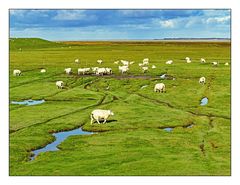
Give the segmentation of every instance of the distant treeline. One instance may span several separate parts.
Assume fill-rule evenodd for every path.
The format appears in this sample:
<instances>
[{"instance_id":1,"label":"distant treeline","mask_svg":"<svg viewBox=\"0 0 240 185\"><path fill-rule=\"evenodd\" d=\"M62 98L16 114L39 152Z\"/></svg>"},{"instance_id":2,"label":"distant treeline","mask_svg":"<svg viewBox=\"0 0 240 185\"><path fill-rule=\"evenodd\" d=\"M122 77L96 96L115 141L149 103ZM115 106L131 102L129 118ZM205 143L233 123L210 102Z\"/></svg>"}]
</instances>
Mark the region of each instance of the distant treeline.
<instances>
[{"instance_id":1,"label":"distant treeline","mask_svg":"<svg viewBox=\"0 0 240 185\"><path fill-rule=\"evenodd\" d=\"M165 38L163 39L153 39L156 40L230 40L230 38Z\"/></svg>"}]
</instances>

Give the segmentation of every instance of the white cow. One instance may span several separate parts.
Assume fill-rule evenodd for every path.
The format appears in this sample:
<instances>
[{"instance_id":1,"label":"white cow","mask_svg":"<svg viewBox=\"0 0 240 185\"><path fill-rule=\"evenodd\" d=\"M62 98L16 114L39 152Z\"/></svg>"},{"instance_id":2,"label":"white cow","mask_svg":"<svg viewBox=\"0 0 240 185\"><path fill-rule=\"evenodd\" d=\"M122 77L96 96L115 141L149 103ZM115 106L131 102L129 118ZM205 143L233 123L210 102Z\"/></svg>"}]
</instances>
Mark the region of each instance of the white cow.
<instances>
[{"instance_id":1,"label":"white cow","mask_svg":"<svg viewBox=\"0 0 240 185\"><path fill-rule=\"evenodd\" d=\"M85 75L85 74L90 72L90 68L78 68L78 75L82 74Z\"/></svg>"},{"instance_id":2,"label":"white cow","mask_svg":"<svg viewBox=\"0 0 240 185\"><path fill-rule=\"evenodd\" d=\"M149 65L149 58L144 58L143 61L143 65Z\"/></svg>"},{"instance_id":3,"label":"white cow","mask_svg":"<svg viewBox=\"0 0 240 185\"><path fill-rule=\"evenodd\" d=\"M46 69L41 69L40 71L41 73L45 73L46 71Z\"/></svg>"},{"instance_id":4,"label":"white cow","mask_svg":"<svg viewBox=\"0 0 240 185\"><path fill-rule=\"evenodd\" d=\"M199 80L200 85L201 84L205 84L206 80L205 77L201 77Z\"/></svg>"},{"instance_id":5,"label":"white cow","mask_svg":"<svg viewBox=\"0 0 240 185\"><path fill-rule=\"evenodd\" d=\"M56 84L57 88L60 89L58 88L63 89L64 85L63 81L57 81Z\"/></svg>"},{"instance_id":6,"label":"white cow","mask_svg":"<svg viewBox=\"0 0 240 185\"><path fill-rule=\"evenodd\" d=\"M121 62L124 66L128 66L129 65L129 61L123 60L121 60Z\"/></svg>"},{"instance_id":7,"label":"white cow","mask_svg":"<svg viewBox=\"0 0 240 185\"><path fill-rule=\"evenodd\" d=\"M112 69L110 68L105 68L107 74L112 74Z\"/></svg>"},{"instance_id":8,"label":"white cow","mask_svg":"<svg viewBox=\"0 0 240 185\"><path fill-rule=\"evenodd\" d=\"M13 70L13 75L16 76L20 76L21 75L21 71L17 69Z\"/></svg>"},{"instance_id":9,"label":"white cow","mask_svg":"<svg viewBox=\"0 0 240 185\"><path fill-rule=\"evenodd\" d=\"M213 62L212 63L213 66L218 66L219 64L218 60L217 62L215 61Z\"/></svg>"},{"instance_id":10,"label":"white cow","mask_svg":"<svg viewBox=\"0 0 240 185\"><path fill-rule=\"evenodd\" d=\"M94 72L96 75L96 72L99 67L92 67L93 74Z\"/></svg>"},{"instance_id":11,"label":"white cow","mask_svg":"<svg viewBox=\"0 0 240 185\"><path fill-rule=\"evenodd\" d=\"M152 69L155 69L157 67L154 65L152 65Z\"/></svg>"},{"instance_id":12,"label":"white cow","mask_svg":"<svg viewBox=\"0 0 240 185\"><path fill-rule=\"evenodd\" d=\"M119 66L119 70L122 74L127 72L129 70L128 66Z\"/></svg>"},{"instance_id":13,"label":"white cow","mask_svg":"<svg viewBox=\"0 0 240 185\"><path fill-rule=\"evenodd\" d=\"M148 71L148 67L147 66L143 66L142 69L143 73L147 72Z\"/></svg>"},{"instance_id":14,"label":"white cow","mask_svg":"<svg viewBox=\"0 0 240 185\"><path fill-rule=\"evenodd\" d=\"M141 64L145 65L149 65L149 63L150 62L146 61Z\"/></svg>"},{"instance_id":15,"label":"white cow","mask_svg":"<svg viewBox=\"0 0 240 185\"><path fill-rule=\"evenodd\" d=\"M188 57L185 58L187 63L191 63L191 59Z\"/></svg>"},{"instance_id":16,"label":"white cow","mask_svg":"<svg viewBox=\"0 0 240 185\"><path fill-rule=\"evenodd\" d=\"M201 58L200 61L202 63L206 63L206 60L203 58Z\"/></svg>"},{"instance_id":17,"label":"white cow","mask_svg":"<svg viewBox=\"0 0 240 185\"><path fill-rule=\"evenodd\" d=\"M97 109L93 111L92 112L90 117L91 119L91 124L93 124L95 120L96 120L99 125L100 123L99 121L103 120L103 124L105 124L109 116L111 116L115 114L110 110L105 110Z\"/></svg>"},{"instance_id":18,"label":"white cow","mask_svg":"<svg viewBox=\"0 0 240 185\"><path fill-rule=\"evenodd\" d=\"M154 92L166 92L165 88L165 84L163 83L160 83L156 84L154 88Z\"/></svg>"},{"instance_id":19,"label":"white cow","mask_svg":"<svg viewBox=\"0 0 240 185\"><path fill-rule=\"evenodd\" d=\"M102 64L103 62L103 60L97 60L98 65L99 64Z\"/></svg>"},{"instance_id":20,"label":"white cow","mask_svg":"<svg viewBox=\"0 0 240 185\"><path fill-rule=\"evenodd\" d=\"M98 68L96 71L96 75L102 75L102 76L107 73L105 68Z\"/></svg>"},{"instance_id":21,"label":"white cow","mask_svg":"<svg viewBox=\"0 0 240 185\"><path fill-rule=\"evenodd\" d=\"M165 63L168 64L173 64L173 60L169 60Z\"/></svg>"},{"instance_id":22,"label":"white cow","mask_svg":"<svg viewBox=\"0 0 240 185\"><path fill-rule=\"evenodd\" d=\"M70 68L66 68L63 70L67 73L65 74L71 74L72 73L72 69Z\"/></svg>"}]
</instances>

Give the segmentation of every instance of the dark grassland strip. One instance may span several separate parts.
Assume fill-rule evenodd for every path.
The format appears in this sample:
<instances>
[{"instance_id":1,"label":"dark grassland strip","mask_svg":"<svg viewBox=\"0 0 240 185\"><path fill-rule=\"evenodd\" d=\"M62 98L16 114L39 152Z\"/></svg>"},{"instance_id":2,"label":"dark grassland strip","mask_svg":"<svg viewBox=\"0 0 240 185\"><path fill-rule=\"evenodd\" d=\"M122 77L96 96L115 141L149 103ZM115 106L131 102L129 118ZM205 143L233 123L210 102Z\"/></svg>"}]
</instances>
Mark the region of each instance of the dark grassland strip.
<instances>
[{"instance_id":1,"label":"dark grassland strip","mask_svg":"<svg viewBox=\"0 0 240 185\"><path fill-rule=\"evenodd\" d=\"M109 75L104 75L102 76L93 74L89 74L81 75L75 74L75 77L80 78L95 77L100 79L101 78L107 78L111 79L109 78L124 79L145 79L158 80L159 78L159 77L147 75L136 75L132 74L131 76L131 74L123 75L113 75L115 74ZM71 75L74 76L74 74Z\"/></svg>"}]
</instances>

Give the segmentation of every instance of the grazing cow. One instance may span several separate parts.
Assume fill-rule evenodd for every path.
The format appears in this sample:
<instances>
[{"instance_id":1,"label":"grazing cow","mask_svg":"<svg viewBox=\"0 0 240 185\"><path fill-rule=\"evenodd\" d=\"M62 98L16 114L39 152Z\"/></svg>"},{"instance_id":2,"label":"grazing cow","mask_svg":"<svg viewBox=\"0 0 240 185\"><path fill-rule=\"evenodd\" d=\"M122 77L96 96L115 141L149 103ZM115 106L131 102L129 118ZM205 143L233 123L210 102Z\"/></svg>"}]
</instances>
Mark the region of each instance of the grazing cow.
<instances>
[{"instance_id":1,"label":"grazing cow","mask_svg":"<svg viewBox=\"0 0 240 185\"><path fill-rule=\"evenodd\" d=\"M108 75L112 74L112 69L110 68L105 68L107 74L110 74Z\"/></svg>"},{"instance_id":2,"label":"grazing cow","mask_svg":"<svg viewBox=\"0 0 240 185\"><path fill-rule=\"evenodd\" d=\"M119 66L119 70L122 74L127 72L129 70L128 66Z\"/></svg>"},{"instance_id":3,"label":"grazing cow","mask_svg":"<svg viewBox=\"0 0 240 185\"><path fill-rule=\"evenodd\" d=\"M206 77L201 77L199 80L200 85L201 84L205 84L206 79L204 78Z\"/></svg>"},{"instance_id":4,"label":"grazing cow","mask_svg":"<svg viewBox=\"0 0 240 185\"><path fill-rule=\"evenodd\" d=\"M156 84L154 88L154 92L166 92L165 88L165 84L161 83L157 83L159 84Z\"/></svg>"},{"instance_id":5,"label":"grazing cow","mask_svg":"<svg viewBox=\"0 0 240 185\"><path fill-rule=\"evenodd\" d=\"M46 71L46 69L41 69L40 71L41 73L45 73Z\"/></svg>"},{"instance_id":6,"label":"grazing cow","mask_svg":"<svg viewBox=\"0 0 240 185\"><path fill-rule=\"evenodd\" d=\"M102 64L103 62L103 60L97 60L98 65L99 64Z\"/></svg>"},{"instance_id":7,"label":"grazing cow","mask_svg":"<svg viewBox=\"0 0 240 185\"><path fill-rule=\"evenodd\" d=\"M85 75L85 74L90 72L90 68L78 68L78 75L82 74Z\"/></svg>"},{"instance_id":8,"label":"grazing cow","mask_svg":"<svg viewBox=\"0 0 240 185\"><path fill-rule=\"evenodd\" d=\"M57 88L60 89L58 88L63 89L64 85L63 81L57 81L56 84Z\"/></svg>"},{"instance_id":9,"label":"grazing cow","mask_svg":"<svg viewBox=\"0 0 240 185\"><path fill-rule=\"evenodd\" d=\"M170 64L168 65L173 64L173 61L172 60L168 60L166 63L166 64Z\"/></svg>"},{"instance_id":10,"label":"grazing cow","mask_svg":"<svg viewBox=\"0 0 240 185\"><path fill-rule=\"evenodd\" d=\"M72 69L70 68L66 68L63 70L67 73L65 74L71 74L72 73Z\"/></svg>"},{"instance_id":11,"label":"grazing cow","mask_svg":"<svg viewBox=\"0 0 240 185\"><path fill-rule=\"evenodd\" d=\"M129 65L129 61L123 60L121 60L121 62L124 66L128 66Z\"/></svg>"},{"instance_id":12,"label":"grazing cow","mask_svg":"<svg viewBox=\"0 0 240 185\"><path fill-rule=\"evenodd\" d=\"M217 61L215 61L213 62L212 63L213 66L218 66L219 64L219 62Z\"/></svg>"},{"instance_id":13,"label":"grazing cow","mask_svg":"<svg viewBox=\"0 0 240 185\"><path fill-rule=\"evenodd\" d=\"M99 67L92 67L93 74L94 72L96 75L96 72Z\"/></svg>"},{"instance_id":14,"label":"grazing cow","mask_svg":"<svg viewBox=\"0 0 240 185\"><path fill-rule=\"evenodd\" d=\"M201 58L200 61L202 63L206 63L206 60L203 58Z\"/></svg>"},{"instance_id":15,"label":"grazing cow","mask_svg":"<svg viewBox=\"0 0 240 185\"><path fill-rule=\"evenodd\" d=\"M96 75L102 75L102 77L105 73L106 75L106 69L104 68L98 68L96 71Z\"/></svg>"},{"instance_id":16,"label":"grazing cow","mask_svg":"<svg viewBox=\"0 0 240 185\"><path fill-rule=\"evenodd\" d=\"M20 76L21 75L21 71L17 69L13 70L13 75L16 76Z\"/></svg>"},{"instance_id":17,"label":"grazing cow","mask_svg":"<svg viewBox=\"0 0 240 185\"><path fill-rule=\"evenodd\" d=\"M157 67L154 65L152 65L152 69L155 69Z\"/></svg>"},{"instance_id":18,"label":"grazing cow","mask_svg":"<svg viewBox=\"0 0 240 185\"><path fill-rule=\"evenodd\" d=\"M185 58L187 63L191 63L191 59L188 57Z\"/></svg>"},{"instance_id":19,"label":"grazing cow","mask_svg":"<svg viewBox=\"0 0 240 185\"><path fill-rule=\"evenodd\" d=\"M148 71L148 67L147 66L143 66L142 69L143 73L147 72Z\"/></svg>"},{"instance_id":20,"label":"grazing cow","mask_svg":"<svg viewBox=\"0 0 240 185\"><path fill-rule=\"evenodd\" d=\"M149 58L144 58L143 61L143 65L149 65Z\"/></svg>"},{"instance_id":21,"label":"grazing cow","mask_svg":"<svg viewBox=\"0 0 240 185\"><path fill-rule=\"evenodd\" d=\"M92 112L90 117L91 119L91 124L95 123L94 122L95 119L99 125L101 123L98 121L103 120L103 124L105 124L109 116L111 116L115 114L110 110L105 110L97 109L93 111Z\"/></svg>"}]
</instances>

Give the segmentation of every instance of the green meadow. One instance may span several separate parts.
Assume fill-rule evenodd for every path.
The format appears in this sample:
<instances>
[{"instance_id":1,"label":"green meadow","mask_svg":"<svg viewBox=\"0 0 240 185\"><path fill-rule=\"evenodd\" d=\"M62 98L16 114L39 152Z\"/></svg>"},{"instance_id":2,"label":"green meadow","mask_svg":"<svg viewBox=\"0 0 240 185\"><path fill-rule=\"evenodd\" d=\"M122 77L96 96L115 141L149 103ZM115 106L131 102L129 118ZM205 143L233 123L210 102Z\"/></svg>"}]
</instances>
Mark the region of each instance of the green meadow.
<instances>
[{"instance_id":1,"label":"green meadow","mask_svg":"<svg viewBox=\"0 0 240 185\"><path fill-rule=\"evenodd\" d=\"M123 175L130 176L193 175L216 176L220 175L229 176L231 172L231 88L231 58L230 53L231 43L225 41L193 42L161 41L145 42L137 41L115 42L53 42L37 39L12 38L9 40L10 46L9 83L9 111L10 115L9 130L9 175L14 176L43 175L49 176L53 175L100 176L104 175L116 176ZM58 146L59 150L41 153L31 162L31 151L41 148L54 141L52 133L67 130L72 130L79 127L86 131L95 131L93 135L82 135L70 136ZM111 109L115 114L109 118L106 124L90 124L90 113L95 109ZM84 75L77 75L77 69L83 67L101 67L112 67L113 74L104 76ZM122 60L135 61L127 74L120 74L118 67L113 61ZM31 106L11 104L11 101L23 101L28 99L39 100L45 99L45 103ZM149 71L143 74L138 65L145 57L150 59ZM161 82L166 85L166 93L157 93L153 91L155 84ZM55 84L57 80L62 80L65 85L64 89L58 89ZM160 79L160 74L170 74L175 80ZM13 69L18 69L22 71L22 76L13 76ZM201 106L200 101L205 96L209 100L207 105ZM64 68L72 67L73 74L69 75L65 74ZM198 82L201 76L206 77L206 84L202 85ZM189 65L185 62L185 57L190 57L192 61ZM215 67L210 63L214 61L219 61L219 66ZM165 65L166 60L174 60L172 65ZM200 64L200 58L206 58L206 64ZM98 59L103 59L102 65L96 64ZM169 132L163 129L170 127L174 129ZM39 73L42 68L46 69L46 73ZM78 63L73 62L77 57L81 61ZM229 62L230 66L224 66L225 62ZM151 69L152 65L156 65L157 69Z\"/></svg>"}]
</instances>

